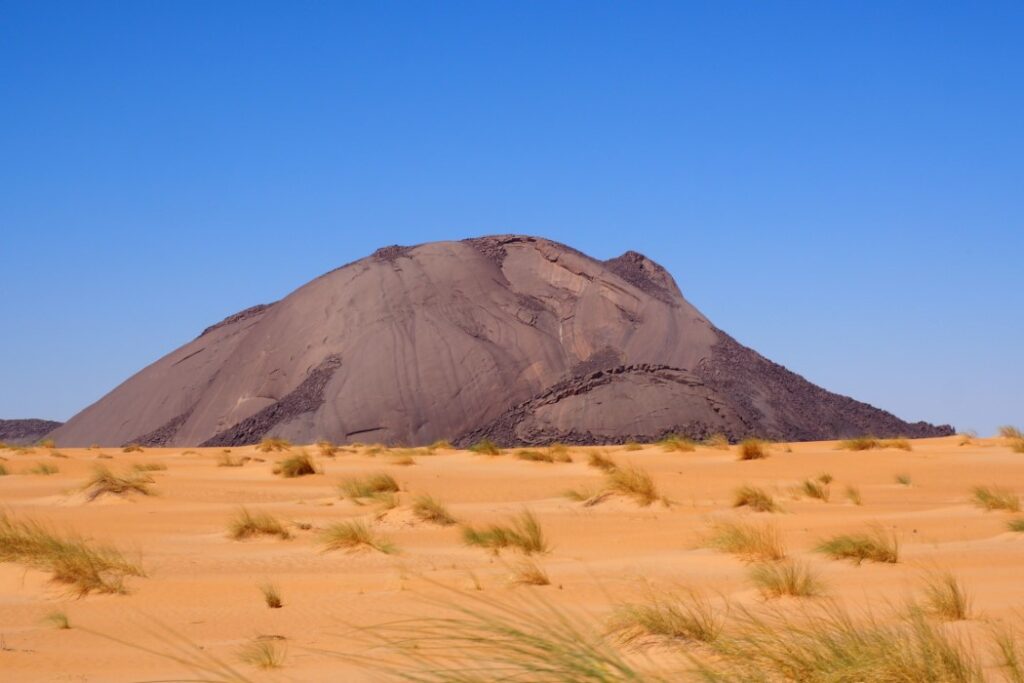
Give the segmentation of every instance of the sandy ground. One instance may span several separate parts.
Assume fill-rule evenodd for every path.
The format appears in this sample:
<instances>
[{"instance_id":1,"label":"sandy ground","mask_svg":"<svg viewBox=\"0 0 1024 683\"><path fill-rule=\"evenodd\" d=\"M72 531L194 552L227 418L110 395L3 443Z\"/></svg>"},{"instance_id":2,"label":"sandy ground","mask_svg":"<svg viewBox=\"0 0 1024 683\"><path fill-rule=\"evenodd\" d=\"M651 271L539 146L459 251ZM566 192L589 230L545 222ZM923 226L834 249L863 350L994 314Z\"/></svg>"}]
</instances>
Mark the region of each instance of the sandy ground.
<instances>
[{"instance_id":1,"label":"sandy ground","mask_svg":"<svg viewBox=\"0 0 1024 683\"><path fill-rule=\"evenodd\" d=\"M970 502L972 485L996 485L1024 494L1024 456L991 439L962 445L953 437L913 441L913 450L842 451L832 443L773 445L769 459L738 462L735 451L700 447L693 453L668 453L654 445L630 452L621 447L570 449L574 463L541 463L455 451L413 455L415 465L397 465L389 453L342 452L333 458L317 458L322 474L286 480L271 472L283 455L235 447L230 455L256 457L241 467L217 466L222 449L152 449L128 454L118 449L61 449L58 458L42 447L29 454L0 451L10 475L0 477L0 500L7 513L18 519L32 519L140 554L148 576L127 580L128 594L73 597L46 573L11 563L0 564L0 678L6 681L109 681L176 680L193 677L181 664L139 648L171 653L170 637L159 633L161 626L257 680L380 680L380 674L323 651L362 651L350 635L350 626L375 624L396 617L437 613L425 598L454 599L444 585L500 601L527 593L602 620L616 602L638 597L649 589L692 587L718 592L736 603L762 603L741 559L700 547L710 520L723 516L770 520L782 529L790 555L811 561L835 598L880 609L916 594L927 571L951 569L972 592L977 621L1019 619L1024 602L1024 535L1006 530L1012 513L983 511ZM510 580L513 555L497 556L462 544L459 528L420 522L407 510L410 500L423 492L445 502L460 522L494 522L529 508L537 515L554 549L538 561L551 577L550 587L516 586ZM586 464L588 452L597 450L646 469L672 504L644 507L617 497L588 508L561 495L570 487L600 487L604 474ZM899 565L835 562L813 551L818 541L834 533L863 530L875 522L895 531L903 546ZM154 495L86 500L79 491L97 463L123 472L139 462L166 464L168 470L152 472ZM323 551L316 534L331 522L361 516L397 545L399 553ZM376 507L339 498L339 479L381 471L389 472L401 484L401 506L376 519ZM293 539L231 540L226 526L242 505L271 513L292 525ZM265 673L238 661L238 649L255 638L283 637L288 652L282 668ZM734 489L747 482L773 492L785 511L771 514L731 508ZM793 494L796 484L824 473L833 475L828 503ZM280 589L284 608L269 609L258 588L269 580ZM73 628L60 631L44 619L54 611L65 611ZM41 461L60 469L49 477L25 472ZM842 493L849 484L859 488L864 504L855 506ZM909 486L895 482L904 473L912 479Z\"/></svg>"}]
</instances>

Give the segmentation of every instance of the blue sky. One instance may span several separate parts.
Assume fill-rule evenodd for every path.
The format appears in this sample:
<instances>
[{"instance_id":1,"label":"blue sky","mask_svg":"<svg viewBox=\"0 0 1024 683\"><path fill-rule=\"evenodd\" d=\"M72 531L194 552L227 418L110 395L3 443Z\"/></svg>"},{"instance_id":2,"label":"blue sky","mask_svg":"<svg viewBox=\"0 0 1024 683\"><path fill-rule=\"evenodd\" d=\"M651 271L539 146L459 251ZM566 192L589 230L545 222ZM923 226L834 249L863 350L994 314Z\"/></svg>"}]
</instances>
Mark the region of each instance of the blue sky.
<instances>
[{"instance_id":1,"label":"blue sky","mask_svg":"<svg viewBox=\"0 0 1024 683\"><path fill-rule=\"evenodd\" d=\"M402 3L16 3L0 0L0 313L0 417L67 418L144 366L233 311L281 297L314 276L385 246L509 231L545 235L604 259L635 248L669 268L692 303L735 338L822 385L900 414L990 433L999 423L1024 423L1024 6L1018 2Z\"/></svg>"}]
</instances>

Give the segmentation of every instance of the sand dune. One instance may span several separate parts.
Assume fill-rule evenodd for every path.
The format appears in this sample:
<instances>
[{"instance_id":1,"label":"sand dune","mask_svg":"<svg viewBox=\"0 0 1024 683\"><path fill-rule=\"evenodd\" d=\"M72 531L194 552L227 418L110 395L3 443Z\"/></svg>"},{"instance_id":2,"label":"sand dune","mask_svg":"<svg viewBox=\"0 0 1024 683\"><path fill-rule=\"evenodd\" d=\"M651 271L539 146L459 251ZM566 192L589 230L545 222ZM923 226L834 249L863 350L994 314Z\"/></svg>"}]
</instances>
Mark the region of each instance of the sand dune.
<instances>
[{"instance_id":1,"label":"sand dune","mask_svg":"<svg viewBox=\"0 0 1024 683\"><path fill-rule=\"evenodd\" d=\"M736 448L667 452L658 446L570 448L571 463L530 462L516 458L512 449L497 457L452 450L349 449L315 460L322 473L286 480L272 471L289 453L262 453L251 447L230 448L231 458L251 458L238 467L217 466L223 449L62 449L57 458L45 447L28 452L0 451L8 475L0 478L0 498L10 519L30 519L116 545L129 556L139 556L147 576L126 578L126 595L92 593L78 599L46 571L15 562L0 563L0 660L5 681L119 681L183 679L192 675L182 664L142 650L172 651L162 626L256 680L380 680L380 673L324 651L363 652L348 629L404 616L436 614L426 598L453 599L446 586L499 601L527 594L601 622L618 602L640 598L646 592L695 587L735 604L786 610L804 601L793 598L767 603L748 579L749 565L734 555L704 547L710 521L718 519L769 521L779 528L790 556L809 562L824 581L826 594L851 606L883 610L916 594L929 570L952 570L973 595L973 619L948 627L980 636L992 621L1017 620L1024 601L1024 533L1009 532L1007 522L1023 515L973 505L971 487L982 484L1024 493L1024 457L997 440L976 440L964 447L953 437L912 441L912 450L845 451L832 442L772 444L767 460L737 461ZM459 527L420 520L409 507L423 493L443 502L458 521L479 526L533 511L552 548L534 559L550 578L550 586L517 586L511 579L520 555L465 546ZM590 453L605 453L621 465L632 464L650 473L661 500L646 507L617 494L590 506L564 497L566 489L599 491L605 474L586 463ZM834 561L814 550L821 540L838 533L863 531L875 523L896 535L902 547L898 564ZM153 462L167 467L147 472L151 494L105 495L90 501L80 490L98 463L119 474ZM325 552L318 535L332 524L358 518L397 547L393 555L369 550ZM389 473L400 485L396 507L386 511L380 501L341 499L338 482L381 472ZM289 539L272 536L233 541L227 526L241 507L271 514L285 524ZM239 660L238 650L258 638L287 649L282 669L267 673ZM767 514L732 507L734 491L746 483L771 493L782 511ZM831 474L828 503L794 493L802 481ZM279 589L284 607L268 609L259 588L269 581ZM66 613L72 628L62 631L44 619L56 610ZM29 474L39 462L59 468L55 474ZM852 503L843 492L851 485L859 489L862 505ZM414 465L395 464L409 455Z\"/></svg>"}]
</instances>

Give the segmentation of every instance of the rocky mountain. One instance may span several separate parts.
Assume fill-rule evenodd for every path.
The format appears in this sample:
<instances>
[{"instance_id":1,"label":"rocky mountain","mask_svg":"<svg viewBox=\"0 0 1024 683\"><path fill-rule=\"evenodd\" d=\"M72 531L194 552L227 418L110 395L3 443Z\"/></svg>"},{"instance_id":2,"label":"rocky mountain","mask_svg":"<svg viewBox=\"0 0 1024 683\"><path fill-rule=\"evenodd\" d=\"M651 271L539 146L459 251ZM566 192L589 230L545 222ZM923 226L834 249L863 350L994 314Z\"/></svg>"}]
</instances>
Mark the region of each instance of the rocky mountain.
<instances>
[{"instance_id":1,"label":"rocky mountain","mask_svg":"<svg viewBox=\"0 0 1024 683\"><path fill-rule=\"evenodd\" d=\"M416 445L447 437L462 446L487 436L501 444L600 443L655 439L672 432L699 438L718 432L735 439L753 435L783 440L827 439L866 434L916 437L952 434L952 427L906 422L884 411L820 388L740 344L719 329L685 299L671 276L655 262L633 251L603 262L564 245L537 237L507 235L381 249L367 257L323 275L276 302L246 309L206 329L199 337L147 367L51 433L59 444L235 445L255 442L271 434L302 443L318 439Z\"/></svg>"},{"instance_id":2,"label":"rocky mountain","mask_svg":"<svg viewBox=\"0 0 1024 683\"><path fill-rule=\"evenodd\" d=\"M35 443L62 424L60 422L38 419L0 419L0 442L11 444L22 445Z\"/></svg>"}]
</instances>

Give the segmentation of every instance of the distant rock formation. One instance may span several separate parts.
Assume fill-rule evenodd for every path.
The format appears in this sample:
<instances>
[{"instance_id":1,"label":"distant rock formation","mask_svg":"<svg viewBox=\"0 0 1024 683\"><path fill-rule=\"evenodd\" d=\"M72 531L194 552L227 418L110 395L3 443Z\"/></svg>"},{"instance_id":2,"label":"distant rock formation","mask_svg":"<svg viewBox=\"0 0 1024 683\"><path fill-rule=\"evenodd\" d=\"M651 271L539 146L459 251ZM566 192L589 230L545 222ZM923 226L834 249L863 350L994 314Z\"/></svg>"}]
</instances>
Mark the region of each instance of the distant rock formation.
<instances>
[{"instance_id":1,"label":"distant rock formation","mask_svg":"<svg viewBox=\"0 0 1024 683\"><path fill-rule=\"evenodd\" d=\"M246 309L207 329L196 339L144 369L52 433L58 444L233 445L252 443L271 435L306 443L318 439L416 445L447 438L462 446L487 437L503 445L562 442L582 444L653 440L673 432L698 439L718 432L736 440L750 435L782 440L828 439L861 435L921 437L952 434L952 427L905 422L880 409L824 390L734 341L687 302L668 271L636 251L602 262L564 245L537 237L506 235L406 247L390 246L315 279L278 302Z\"/></svg>"},{"instance_id":2,"label":"distant rock formation","mask_svg":"<svg viewBox=\"0 0 1024 683\"><path fill-rule=\"evenodd\" d=\"M23 445L35 443L45 437L48 433L61 426L62 422L38 419L0 419L0 442L17 445Z\"/></svg>"}]
</instances>

